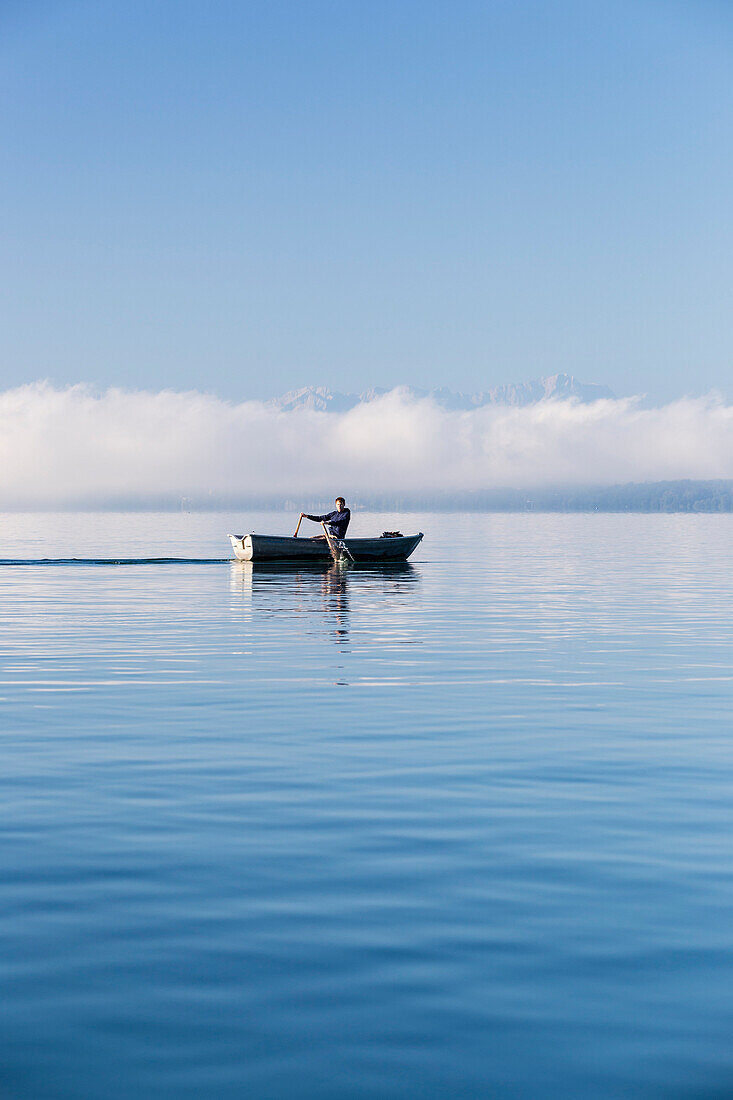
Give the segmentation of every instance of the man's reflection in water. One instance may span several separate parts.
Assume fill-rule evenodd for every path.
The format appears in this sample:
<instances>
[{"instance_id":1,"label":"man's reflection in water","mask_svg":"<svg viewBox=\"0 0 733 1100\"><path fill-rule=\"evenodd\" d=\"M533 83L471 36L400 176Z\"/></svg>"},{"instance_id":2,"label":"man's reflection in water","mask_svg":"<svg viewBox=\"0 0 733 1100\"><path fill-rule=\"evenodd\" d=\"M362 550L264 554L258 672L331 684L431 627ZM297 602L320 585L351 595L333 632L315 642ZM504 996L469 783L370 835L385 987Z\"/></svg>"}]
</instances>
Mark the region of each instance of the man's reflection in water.
<instances>
[{"instance_id":1,"label":"man's reflection in water","mask_svg":"<svg viewBox=\"0 0 733 1100\"><path fill-rule=\"evenodd\" d=\"M322 576L322 594L324 611L334 616L335 624L332 633L337 644L346 645L349 640L349 618L350 614L349 593L349 568L339 564L334 564Z\"/></svg>"},{"instance_id":2,"label":"man's reflection in water","mask_svg":"<svg viewBox=\"0 0 733 1100\"><path fill-rule=\"evenodd\" d=\"M315 596L330 625L329 632L339 647L347 646L350 640L351 594L368 599L373 625L378 628L381 614L387 612L391 598L407 592L420 581L420 573L409 563L378 564L360 567L349 564L282 566L266 563L232 562L231 591L240 594L248 620L261 612L300 614L312 613Z\"/></svg>"}]
</instances>

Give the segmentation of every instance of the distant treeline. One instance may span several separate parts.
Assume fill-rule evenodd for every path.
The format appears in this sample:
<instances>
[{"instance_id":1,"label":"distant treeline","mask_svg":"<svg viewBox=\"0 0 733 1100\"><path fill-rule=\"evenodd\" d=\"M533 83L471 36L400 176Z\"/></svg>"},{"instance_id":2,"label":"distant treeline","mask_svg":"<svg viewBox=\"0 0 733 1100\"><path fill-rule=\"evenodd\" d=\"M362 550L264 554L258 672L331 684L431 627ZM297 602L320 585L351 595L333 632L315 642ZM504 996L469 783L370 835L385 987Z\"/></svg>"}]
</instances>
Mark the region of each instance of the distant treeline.
<instances>
[{"instance_id":1,"label":"distant treeline","mask_svg":"<svg viewBox=\"0 0 733 1100\"><path fill-rule=\"evenodd\" d=\"M348 494L348 504L355 510L393 512L421 511L472 512L626 512L649 513L733 513L733 480L673 481L606 486L556 487L530 490L497 489L457 493L414 493L364 494L352 493L339 482L337 489ZM160 496L142 501L138 498L88 501L67 505L67 510L152 511L242 511L249 510L298 512L302 508L311 506L314 511L333 507L329 494L313 492L297 497L272 494L266 496L258 495L218 496L214 494L185 497Z\"/></svg>"},{"instance_id":2,"label":"distant treeline","mask_svg":"<svg viewBox=\"0 0 733 1100\"><path fill-rule=\"evenodd\" d=\"M427 510L466 511L624 512L667 513L683 512L694 513L728 513L733 511L733 480L693 481L673 481L605 486L565 487L530 490L501 489L451 494L442 496L431 495L399 494L371 498L359 497L352 502L358 507L386 511Z\"/></svg>"}]
</instances>

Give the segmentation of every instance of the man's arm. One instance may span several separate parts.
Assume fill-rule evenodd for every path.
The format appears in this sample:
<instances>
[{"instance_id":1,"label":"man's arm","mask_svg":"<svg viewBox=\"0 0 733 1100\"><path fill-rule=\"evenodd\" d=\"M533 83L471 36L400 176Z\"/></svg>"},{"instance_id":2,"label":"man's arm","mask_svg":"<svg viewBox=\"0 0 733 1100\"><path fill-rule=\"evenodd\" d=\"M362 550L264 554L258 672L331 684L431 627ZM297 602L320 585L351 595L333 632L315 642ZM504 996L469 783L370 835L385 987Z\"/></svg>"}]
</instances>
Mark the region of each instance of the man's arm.
<instances>
[{"instance_id":1,"label":"man's arm","mask_svg":"<svg viewBox=\"0 0 733 1100\"><path fill-rule=\"evenodd\" d=\"M312 515L303 513L303 517L312 521L317 522L326 522L333 518L337 513L333 511L329 513L322 515Z\"/></svg>"}]
</instances>

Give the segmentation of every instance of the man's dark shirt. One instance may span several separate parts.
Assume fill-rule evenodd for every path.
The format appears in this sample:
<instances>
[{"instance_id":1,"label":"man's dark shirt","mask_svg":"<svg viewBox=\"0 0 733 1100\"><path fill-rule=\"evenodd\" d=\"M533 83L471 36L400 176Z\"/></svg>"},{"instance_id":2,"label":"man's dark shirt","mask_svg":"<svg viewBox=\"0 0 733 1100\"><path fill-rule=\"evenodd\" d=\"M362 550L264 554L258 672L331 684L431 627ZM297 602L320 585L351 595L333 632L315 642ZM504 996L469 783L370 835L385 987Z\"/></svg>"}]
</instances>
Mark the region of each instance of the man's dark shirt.
<instances>
[{"instance_id":1,"label":"man's dark shirt","mask_svg":"<svg viewBox=\"0 0 733 1100\"><path fill-rule=\"evenodd\" d=\"M350 510L344 506L343 510L336 510L326 514L318 516L312 515L307 515L306 518L313 521L327 523L333 536L339 539L344 539L350 520Z\"/></svg>"}]
</instances>

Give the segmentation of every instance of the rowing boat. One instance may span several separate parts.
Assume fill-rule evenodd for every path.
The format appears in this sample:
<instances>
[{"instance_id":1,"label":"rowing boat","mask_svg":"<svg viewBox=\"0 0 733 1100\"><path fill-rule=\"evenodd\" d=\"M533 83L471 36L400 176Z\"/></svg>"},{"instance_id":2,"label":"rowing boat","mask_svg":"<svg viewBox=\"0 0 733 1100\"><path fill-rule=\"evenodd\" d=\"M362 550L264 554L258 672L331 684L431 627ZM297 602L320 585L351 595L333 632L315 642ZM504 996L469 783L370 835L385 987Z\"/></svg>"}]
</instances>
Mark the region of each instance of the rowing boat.
<instances>
[{"instance_id":1,"label":"rowing boat","mask_svg":"<svg viewBox=\"0 0 733 1100\"><path fill-rule=\"evenodd\" d=\"M278 536L251 534L229 536L235 556L239 561L331 561L332 552L324 536L313 538L297 538L293 536ZM367 562L405 562L424 537L421 532L414 535L393 535L374 538L350 538L343 540L343 547L349 552L346 556L356 563Z\"/></svg>"}]
</instances>

